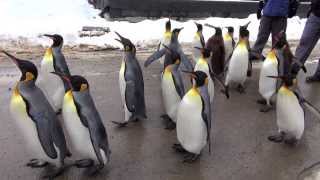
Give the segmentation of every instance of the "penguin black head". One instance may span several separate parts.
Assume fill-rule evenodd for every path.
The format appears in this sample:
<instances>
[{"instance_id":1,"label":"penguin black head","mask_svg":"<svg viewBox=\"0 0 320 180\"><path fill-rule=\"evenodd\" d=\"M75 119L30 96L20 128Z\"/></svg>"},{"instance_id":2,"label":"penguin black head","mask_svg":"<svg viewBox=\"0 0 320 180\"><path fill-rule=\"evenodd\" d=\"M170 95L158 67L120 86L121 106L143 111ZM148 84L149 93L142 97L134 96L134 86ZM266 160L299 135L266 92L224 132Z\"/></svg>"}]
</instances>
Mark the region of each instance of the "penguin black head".
<instances>
[{"instance_id":1,"label":"penguin black head","mask_svg":"<svg viewBox=\"0 0 320 180\"><path fill-rule=\"evenodd\" d=\"M249 25L251 22L250 20L248 23L243 26L240 26L239 31L239 36L242 38L249 37L249 31L247 29Z\"/></svg>"},{"instance_id":2,"label":"penguin black head","mask_svg":"<svg viewBox=\"0 0 320 180\"><path fill-rule=\"evenodd\" d=\"M233 34L234 32L234 28L230 26L228 27L226 27L228 31L229 34Z\"/></svg>"},{"instance_id":3,"label":"penguin black head","mask_svg":"<svg viewBox=\"0 0 320 180\"><path fill-rule=\"evenodd\" d=\"M219 27L214 27L215 31L215 36L222 36L222 29Z\"/></svg>"},{"instance_id":4,"label":"penguin black head","mask_svg":"<svg viewBox=\"0 0 320 180\"><path fill-rule=\"evenodd\" d=\"M197 26L197 32L201 32L203 29L203 28L202 24L196 23L195 21L195 25Z\"/></svg>"},{"instance_id":5,"label":"penguin black head","mask_svg":"<svg viewBox=\"0 0 320 180\"><path fill-rule=\"evenodd\" d=\"M199 49L200 50L203 57L204 58L209 58L211 54L211 53L210 49L197 47L193 47L196 49Z\"/></svg>"},{"instance_id":6,"label":"penguin black head","mask_svg":"<svg viewBox=\"0 0 320 180\"><path fill-rule=\"evenodd\" d=\"M20 70L22 74L20 80L21 81L36 81L38 74L38 72L36 66L31 62L26 60L22 60L17 58L5 51L0 51L1 52L5 54L17 65Z\"/></svg>"},{"instance_id":7,"label":"penguin black head","mask_svg":"<svg viewBox=\"0 0 320 180\"><path fill-rule=\"evenodd\" d=\"M203 71L198 71L192 72L182 71L189 74L190 74L191 78L194 79L195 83L194 87L200 87L208 84L208 78L206 74L207 73L201 72Z\"/></svg>"},{"instance_id":8,"label":"penguin black head","mask_svg":"<svg viewBox=\"0 0 320 180\"><path fill-rule=\"evenodd\" d=\"M53 43L51 47L62 47L63 43L63 37L61 35L57 34L52 35L48 34L46 34L42 35L48 37L53 40Z\"/></svg>"},{"instance_id":9,"label":"penguin black head","mask_svg":"<svg viewBox=\"0 0 320 180\"><path fill-rule=\"evenodd\" d=\"M171 23L170 19L166 22L165 26L166 32L171 32Z\"/></svg>"},{"instance_id":10,"label":"penguin black head","mask_svg":"<svg viewBox=\"0 0 320 180\"><path fill-rule=\"evenodd\" d=\"M136 51L136 49L134 45L129 39L125 38L119 34L120 33L115 32L118 36L120 39L114 39L120 42L124 47L124 50L127 52L131 52L135 53Z\"/></svg>"},{"instance_id":11,"label":"penguin black head","mask_svg":"<svg viewBox=\"0 0 320 180\"><path fill-rule=\"evenodd\" d=\"M74 75L73 77L72 75L70 79L73 91L84 91L88 89L89 89L89 84L87 80L83 77L78 75Z\"/></svg>"},{"instance_id":12,"label":"penguin black head","mask_svg":"<svg viewBox=\"0 0 320 180\"><path fill-rule=\"evenodd\" d=\"M170 57L170 60L167 65L174 64L179 65L181 61L180 60L180 55L177 51L173 50L167 46L163 44L163 45L169 53Z\"/></svg>"},{"instance_id":13,"label":"penguin black head","mask_svg":"<svg viewBox=\"0 0 320 180\"><path fill-rule=\"evenodd\" d=\"M178 37L180 32L183 28L175 28L172 32L172 34L176 37Z\"/></svg>"}]
</instances>

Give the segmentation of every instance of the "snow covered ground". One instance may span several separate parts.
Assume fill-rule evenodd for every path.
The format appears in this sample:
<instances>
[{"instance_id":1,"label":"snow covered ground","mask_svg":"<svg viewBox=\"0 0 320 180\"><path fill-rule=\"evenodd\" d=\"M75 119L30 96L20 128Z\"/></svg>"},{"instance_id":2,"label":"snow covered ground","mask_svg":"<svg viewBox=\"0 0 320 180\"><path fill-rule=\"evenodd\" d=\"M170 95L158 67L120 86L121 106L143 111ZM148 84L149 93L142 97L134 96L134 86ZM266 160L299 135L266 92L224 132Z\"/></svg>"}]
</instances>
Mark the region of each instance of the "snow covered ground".
<instances>
[{"instance_id":1,"label":"snow covered ground","mask_svg":"<svg viewBox=\"0 0 320 180\"><path fill-rule=\"evenodd\" d=\"M74 0L70 1L62 0L57 0L53 1L47 0L0 0L0 20L1 24L0 33L0 39L2 43L7 40L12 40L26 39L32 43L47 46L51 41L38 35L46 33L57 33L63 35L65 39L65 43L70 45L81 44L88 44L102 46L106 44L117 47L121 45L113 39L117 36L112 32L116 31L133 41L133 42L142 46L155 43L162 35L166 18L155 20L145 20L138 23L133 23L122 21L108 21L98 16L99 11L92 8L87 2L87 0ZM251 21L249 28L251 35L250 40L254 41L257 35L259 25L259 21L254 13L245 19L227 18L216 18L212 17L195 21L202 24L207 23L217 26L225 27L226 26L234 26L237 33L239 26ZM185 27L181 32L180 37L180 42L191 42L193 38L196 27L193 20L183 22L172 21L172 27ZM297 17L289 19L288 25L287 34L289 40L296 40L300 38L306 19L301 19ZM78 35L79 30L84 26L96 26L109 27L111 32L103 36L97 37L88 37L80 38ZM206 39L214 33L213 29L204 27L204 35Z\"/></svg>"}]
</instances>

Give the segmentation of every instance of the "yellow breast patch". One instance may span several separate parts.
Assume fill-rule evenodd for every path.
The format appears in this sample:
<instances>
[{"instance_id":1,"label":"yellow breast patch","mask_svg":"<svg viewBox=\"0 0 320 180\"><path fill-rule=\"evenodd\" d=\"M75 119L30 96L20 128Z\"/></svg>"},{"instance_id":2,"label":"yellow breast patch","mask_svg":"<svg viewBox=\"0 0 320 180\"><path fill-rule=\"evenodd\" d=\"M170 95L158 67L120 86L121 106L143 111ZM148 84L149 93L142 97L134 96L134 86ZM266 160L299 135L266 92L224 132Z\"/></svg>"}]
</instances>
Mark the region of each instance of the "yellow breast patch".
<instances>
[{"instance_id":1,"label":"yellow breast patch","mask_svg":"<svg viewBox=\"0 0 320 180\"><path fill-rule=\"evenodd\" d=\"M277 58L274 50L271 50L267 55L266 59L267 59L274 63L278 63L277 60Z\"/></svg>"},{"instance_id":2,"label":"yellow breast patch","mask_svg":"<svg viewBox=\"0 0 320 180\"><path fill-rule=\"evenodd\" d=\"M70 89L69 91L65 93L64 100L64 106L68 108L69 111L76 112L76 108L73 97L72 92Z\"/></svg>"},{"instance_id":3,"label":"yellow breast patch","mask_svg":"<svg viewBox=\"0 0 320 180\"><path fill-rule=\"evenodd\" d=\"M47 48L47 49L44 56L44 61L47 62L52 62L53 61L53 57L52 48Z\"/></svg>"},{"instance_id":4,"label":"yellow breast patch","mask_svg":"<svg viewBox=\"0 0 320 180\"><path fill-rule=\"evenodd\" d=\"M22 97L19 92L18 87L17 89L17 84L14 89L11 97L10 104L11 109L14 109L14 112L20 114L20 115L23 114L27 114L26 107L26 105Z\"/></svg>"},{"instance_id":5,"label":"yellow breast patch","mask_svg":"<svg viewBox=\"0 0 320 180\"><path fill-rule=\"evenodd\" d=\"M186 95L187 99L192 102L197 104L202 105L202 102L200 94L197 88L194 87L190 89Z\"/></svg>"},{"instance_id":6,"label":"yellow breast patch","mask_svg":"<svg viewBox=\"0 0 320 180\"><path fill-rule=\"evenodd\" d=\"M164 35L165 39L171 39L172 32L171 34L170 30L169 32L165 32Z\"/></svg>"},{"instance_id":7,"label":"yellow breast patch","mask_svg":"<svg viewBox=\"0 0 320 180\"><path fill-rule=\"evenodd\" d=\"M231 41L232 40L231 36L227 33L225 35L224 33L223 39L226 41Z\"/></svg>"},{"instance_id":8,"label":"yellow breast patch","mask_svg":"<svg viewBox=\"0 0 320 180\"><path fill-rule=\"evenodd\" d=\"M169 80L167 79L172 79L172 74L170 66L167 66L164 71L163 78L164 79Z\"/></svg>"},{"instance_id":9,"label":"yellow breast patch","mask_svg":"<svg viewBox=\"0 0 320 180\"><path fill-rule=\"evenodd\" d=\"M289 96L295 96L295 95L291 90L284 86L283 86L279 89L279 93Z\"/></svg>"},{"instance_id":10,"label":"yellow breast patch","mask_svg":"<svg viewBox=\"0 0 320 180\"><path fill-rule=\"evenodd\" d=\"M120 69L120 74L124 74L125 68L125 63L126 62L122 61Z\"/></svg>"}]
</instances>

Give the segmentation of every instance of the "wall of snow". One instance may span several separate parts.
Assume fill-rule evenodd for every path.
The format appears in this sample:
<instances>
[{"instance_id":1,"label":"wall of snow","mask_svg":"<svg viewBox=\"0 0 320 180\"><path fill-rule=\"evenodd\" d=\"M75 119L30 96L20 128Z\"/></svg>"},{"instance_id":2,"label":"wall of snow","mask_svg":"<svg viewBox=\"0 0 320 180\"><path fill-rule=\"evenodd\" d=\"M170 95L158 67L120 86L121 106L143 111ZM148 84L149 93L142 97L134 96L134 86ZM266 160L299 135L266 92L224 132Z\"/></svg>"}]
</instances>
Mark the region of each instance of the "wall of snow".
<instances>
[{"instance_id":1,"label":"wall of snow","mask_svg":"<svg viewBox=\"0 0 320 180\"><path fill-rule=\"evenodd\" d=\"M87 2L87 0L74 0L70 1L62 0L47 1L41 0L0 0L0 20L1 24L0 31L0 39L16 39L20 37L28 38L32 43L46 45L50 45L50 40L39 37L40 34L49 33L57 33L63 35L65 39L65 43L71 45L83 43L97 45L101 46L107 44L115 46L121 46L118 42L113 39L117 37L112 31L116 31L130 39L135 43L143 44L153 42L161 37L164 30L165 18L157 20L145 20L138 23L131 23L123 21L115 21L111 22L101 18L98 15L99 11L95 10ZM209 18L196 21L199 23L208 23L217 26L234 26L236 33L238 30L239 26L251 21L249 28L251 35L250 40L254 41L257 35L259 22L254 14L245 19L225 18ZM306 20L295 17L288 21L287 36L289 40L296 40L300 38L304 25ZM105 35L100 37L88 37L82 38L78 37L78 32L83 26L101 26L110 28L112 32ZM192 20L185 22L172 21L172 27L185 27L181 32L180 37L180 42L191 42L193 38L196 28ZM214 33L214 29L204 27L204 35L206 39Z\"/></svg>"}]
</instances>

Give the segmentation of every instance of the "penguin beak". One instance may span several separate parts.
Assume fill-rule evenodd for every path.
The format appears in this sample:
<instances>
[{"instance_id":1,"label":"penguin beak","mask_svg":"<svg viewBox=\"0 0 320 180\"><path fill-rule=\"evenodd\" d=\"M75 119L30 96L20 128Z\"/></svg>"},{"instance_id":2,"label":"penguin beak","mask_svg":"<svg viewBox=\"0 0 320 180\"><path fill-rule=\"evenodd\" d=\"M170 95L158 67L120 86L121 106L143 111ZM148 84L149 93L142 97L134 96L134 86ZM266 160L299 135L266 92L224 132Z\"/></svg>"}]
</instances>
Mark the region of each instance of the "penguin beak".
<instances>
[{"instance_id":1,"label":"penguin beak","mask_svg":"<svg viewBox=\"0 0 320 180\"><path fill-rule=\"evenodd\" d=\"M121 39L114 39L116 40L123 44L124 46L124 41L123 43L124 37L122 36L117 32L114 33Z\"/></svg>"},{"instance_id":2,"label":"penguin beak","mask_svg":"<svg viewBox=\"0 0 320 180\"><path fill-rule=\"evenodd\" d=\"M183 28L178 29L178 33L181 33L179 32L185 28L183 27L181 27Z\"/></svg>"},{"instance_id":3,"label":"penguin beak","mask_svg":"<svg viewBox=\"0 0 320 180\"><path fill-rule=\"evenodd\" d=\"M194 47L195 49L202 50L203 48L198 47Z\"/></svg>"},{"instance_id":4,"label":"penguin beak","mask_svg":"<svg viewBox=\"0 0 320 180\"><path fill-rule=\"evenodd\" d=\"M20 64L19 60L20 62L20 60L14 56L3 50L0 51L1 52L8 56L16 65L16 67L17 65L20 70L22 73L22 71Z\"/></svg>"},{"instance_id":5,"label":"penguin beak","mask_svg":"<svg viewBox=\"0 0 320 180\"><path fill-rule=\"evenodd\" d=\"M282 76L266 76L269 78L280 79L284 79L284 77Z\"/></svg>"},{"instance_id":6,"label":"penguin beak","mask_svg":"<svg viewBox=\"0 0 320 180\"><path fill-rule=\"evenodd\" d=\"M71 81L69 77L61 73L53 72L51 72L51 73L60 77L62 81L66 82L67 86L68 84L68 89L66 90L72 89L72 85Z\"/></svg>"},{"instance_id":7,"label":"penguin beak","mask_svg":"<svg viewBox=\"0 0 320 180\"><path fill-rule=\"evenodd\" d=\"M247 29L249 25L251 22L250 20L248 23L243 26L242 27L246 29Z\"/></svg>"},{"instance_id":8,"label":"penguin beak","mask_svg":"<svg viewBox=\"0 0 320 180\"><path fill-rule=\"evenodd\" d=\"M47 34L43 34L43 36L47 37L53 40L55 40L55 37L53 35Z\"/></svg>"}]
</instances>

